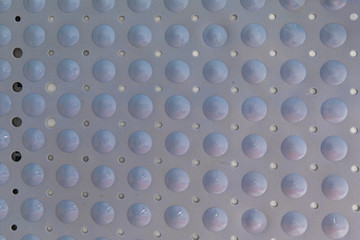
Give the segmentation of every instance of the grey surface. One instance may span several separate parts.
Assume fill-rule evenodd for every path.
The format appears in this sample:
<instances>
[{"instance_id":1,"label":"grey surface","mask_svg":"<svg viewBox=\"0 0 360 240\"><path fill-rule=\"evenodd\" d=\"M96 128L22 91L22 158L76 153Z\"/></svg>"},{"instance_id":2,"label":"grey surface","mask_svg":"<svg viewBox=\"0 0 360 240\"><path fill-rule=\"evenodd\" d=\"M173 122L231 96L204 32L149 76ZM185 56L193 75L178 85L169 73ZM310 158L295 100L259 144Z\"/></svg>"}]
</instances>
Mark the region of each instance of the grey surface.
<instances>
[{"instance_id":1,"label":"grey surface","mask_svg":"<svg viewBox=\"0 0 360 240\"><path fill-rule=\"evenodd\" d=\"M357 239L360 234L359 213L352 210L353 204L359 204L359 173L353 172L358 164L359 134L350 132L350 128L359 126L359 96L350 94L350 88L358 88L358 56L350 58L349 51L358 50L359 20L351 21L349 15L360 10L360 3L355 0L305 0L258 1L212 0L193 1L147 0L125 1L60 1L30 0L18 1L0 0L0 23L11 31L11 42L6 28L0 27L0 87L0 129L0 199L0 234L7 239L36 239L31 233L42 239L97 239L153 239L161 233L161 239L201 239L286 239L303 232L299 239ZM296 23L305 30L300 39L281 37L281 30L287 23ZM334 174L342 177L338 189L328 189L329 181L323 179ZM254 172L261 178L260 190L246 174ZM207 172L215 169L222 173L215 184ZM249 24L259 24L265 29L257 36ZM17 163L9 157L15 151L21 152L22 158ZM23 56L17 59L11 54L16 47L23 50ZM13 92L13 82L22 82L22 92ZM56 126L50 129L45 123L49 117L56 119ZM52 93L45 90L49 82L56 83L56 91ZM11 122L14 117L22 118L22 126L14 127ZM307 227L289 224L292 215L299 224L307 222ZM297 98L304 107L298 108L288 100ZM64 25L72 25L70 34L63 36ZM340 232L333 226L334 218L341 226ZM335 62L324 67L330 59L343 63L344 67ZM309 57L309 50L317 51L315 57ZM184 219L172 217L181 211ZM308 18L311 13L317 14L315 21ZM251 226L252 215L259 225ZM276 51L276 56L269 56L270 49ZM269 14L276 14L275 20L269 20ZM317 132L309 131L310 126L316 126ZM15 16L21 16L21 22L15 22ZM17 231L10 230L13 224L17 225ZM298 187L291 188L287 179ZM195 50L200 53L198 57L192 56ZM18 189L18 194L12 194L14 188ZM251 96L256 98L244 104ZM293 135L292 141L283 141ZM298 62L283 63L293 59ZM195 14L200 18L193 22ZM195 85L200 91L192 91ZM338 73L331 77L332 70Z\"/></svg>"}]
</instances>

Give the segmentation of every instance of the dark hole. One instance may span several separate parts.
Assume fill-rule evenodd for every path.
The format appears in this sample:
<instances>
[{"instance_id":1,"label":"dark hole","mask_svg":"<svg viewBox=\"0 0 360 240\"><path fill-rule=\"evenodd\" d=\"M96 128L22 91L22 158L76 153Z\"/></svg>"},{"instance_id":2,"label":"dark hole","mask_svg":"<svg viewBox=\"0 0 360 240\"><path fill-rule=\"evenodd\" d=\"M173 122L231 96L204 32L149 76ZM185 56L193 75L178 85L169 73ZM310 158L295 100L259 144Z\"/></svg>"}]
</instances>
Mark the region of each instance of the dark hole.
<instances>
[{"instance_id":1,"label":"dark hole","mask_svg":"<svg viewBox=\"0 0 360 240\"><path fill-rule=\"evenodd\" d=\"M19 190L15 188L15 189L12 190L12 192L15 196L16 195L19 193Z\"/></svg>"},{"instance_id":2,"label":"dark hole","mask_svg":"<svg viewBox=\"0 0 360 240\"><path fill-rule=\"evenodd\" d=\"M23 54L23 52L21 48L15 48L13 51L13 56L16 58L21 58Z\"/></svg>"},{"instance_id":3,"label":"dark hole","mask_svg":"<svg viewBox=\"0 0 360 240\"><path fill-rule=\"evenodd\" d=\"M16 16L15 19L16 22L20 22L21 21L21 17L20 16Z\"/></svg>"},{"instance_id":4,"label":"dark hole","mask_svg":"<svg viewBox=\"0 0 360 240\"><path fill-rule=\"evenodd\" d=\"M12 88L14 92L18 92L22 91L23 86L22 85L20 82L15 82L12 86Z\"/></svg>"},{"instance_id":5,"label":"dark hole","mask_svg":"<svg viewBox=\"0 0 360 240\"><path fill-rule=\"evenodd\" d=\"M21 160L22 156L20 152L18 151L16 151L11 154L11 159L15 162L19 162Z\"/></svg>"},{"instance_id":6,"label":"dark hole","mask_svg":"<svg viewBox=\"0 0 360 240\"><path fill-rule=\"evenodd\" d=\"M15 127L20 127L22 124L22 119L18 117L14 117L12 120L12 125Z\"/></svg>"},{"instance_id":7,"label":"dark hole","mask_svg":"<svg viewBox=\"0 0 360 240\"><path fill-rule=\"evenodd\" d=\"M17 225L16 224L12 224L14 225L11 225L11 229L14 231L18 230L17 229Z\"/></svg>"}]
</instances>

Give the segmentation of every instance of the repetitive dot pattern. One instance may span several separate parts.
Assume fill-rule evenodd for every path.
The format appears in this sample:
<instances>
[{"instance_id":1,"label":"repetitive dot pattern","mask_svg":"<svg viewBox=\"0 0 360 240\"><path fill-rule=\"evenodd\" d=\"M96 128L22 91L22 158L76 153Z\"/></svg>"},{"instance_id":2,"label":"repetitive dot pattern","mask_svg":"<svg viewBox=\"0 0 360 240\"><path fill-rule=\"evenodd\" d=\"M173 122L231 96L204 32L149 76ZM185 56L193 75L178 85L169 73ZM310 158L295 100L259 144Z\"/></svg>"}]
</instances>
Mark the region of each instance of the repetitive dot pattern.
<instances>
[{"instance_id":1,"label":"repetitive dot pattern","mask_svg":"<svg viewBox=\"0 0 360 240\"><path fill-rule=\"evenodd\" d=\"M154 237L168 239L237 239L249 238L282 239L293 237L312 239L354 239L360 234L354 206L358 204L355 192L358 186L355 178L358 118L357 107L356 56L356 37L356 18L344 20L344 16L356 13L360 3L343 0L267 0L202 0L197 2L188 0L93 0L89 1L71 0L0 0L0 63L0 154L0 226L0 239L36 240L41 239L74 240L90 236L97 240L115 239L123 235L127 239L148 239ZM66 234L60 229L70 229Z\"/></svg>"}]
</instances>

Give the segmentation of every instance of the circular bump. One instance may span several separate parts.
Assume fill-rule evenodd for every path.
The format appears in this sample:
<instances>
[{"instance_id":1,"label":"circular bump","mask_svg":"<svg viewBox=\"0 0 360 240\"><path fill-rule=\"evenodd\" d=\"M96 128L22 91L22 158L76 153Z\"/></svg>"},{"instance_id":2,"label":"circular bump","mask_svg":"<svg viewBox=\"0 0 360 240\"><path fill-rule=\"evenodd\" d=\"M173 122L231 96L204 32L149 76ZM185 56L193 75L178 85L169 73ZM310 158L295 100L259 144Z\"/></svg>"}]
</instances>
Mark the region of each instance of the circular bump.
<instances>
[{"instance_id":1,"label":"circular bump","mask_svg":"<svg viewBox=\"0 0 360 240\"><path fill-rule=\"evenodd\" d=\"M117 105L115 100L111 95L105 94L101 94L97 96L96 96L93 101L92 104L92 109L95 115L103 119L112 117L115 113L117 108Z\"/></svg>"},{"instance_id":2,"label":"circular bump","mask_svg":"<svg viewBox=\"0 0 360 240\"><path fill-rule=\"evenodd\" d=\"M4 81L5 80L10 76L12 68L11 67L10 63L7 61L3 59L0 59L0 81Z\"/></svg>"},{"instance_id":3,"label":"circular bump","mask_svg":"<svg viewBox=\"0 0 360 240\"><path fill-rule=\"evenodd\" d=\"M0 162L0 186L4 184L8 181L10 174L8 167L3 163Z\"/></svg>"},{"instance_id":4,"label":"circular bump","mask_svg":"<svg viewBox=\"0 0 360 240\"><path fill-rule=\"evenodd\" d=\"M293 198L295 198L294 199L302 197L307 191L307 183L304 177L298 174L294 173L286 175L282 180L281 185L282 192L288 197Z\"/></svg>"},{"instance_id":5,"label":"circular bump","mask_svg":"<svg viewBox=\"0 0 360 240\"><path fill-rule=\"evenodd\" d=\"M258 197L264 194L267 189L267 181L266 179L261 173L252 171L254 172L250 172L246 173L242 179L241 184L243 191L248 195L254 197Z\"/></svg>"},{"instance_id":6,"label":"circular bump","mask_svg":"<svg viewBox=\"0 0 360 240\"><path fill-rule=\"evenodd\" d=\"M57 240L75 240L73 237L69 236L62 236Z\"/></svg>"},{"instance_id":7,"label":"circular bump","mask_svg":"<svg viewBox=\"0 0 360 240\"><path fill-rule=\"evenodd\" d=\"M34 128L30 128L24 132L22 139L22 142L25 148L29 150L34 152L39 150L44 146L45 142L45 136L41 130L39 129Z\"/></svg>"},{"instance_id":8,"label":"circular bump","mask_svg":"<svg viewBox=\"0 0 360 240\"><path fill-rule=\"evenodd\" d=\"M243 76L244 80L250 84L254 85L259 84L264 81L267 75L267 69L265 65L261 61L254 59L247 61L243 66L241 71Z\"/></svg>"},{"instance_id":9,"label":"circular bump","mask_svg":"<svg viewBox=\"0 0 360 240\"><path fill-rule=\"evenodd\" d=\"M229 143L227 139L224 135L220 133L215 132L206 136L203 142L203 146L204 150L209 156L214 157L219 157L223 156L226 152L229 146Z\"/></svg>"},{"instance_id":10,"label":"circular bump","mask_svg":"<svg viewBox=\"0 0 360 240\"><path fill-rule=\"evenodd\" d=\"M286 138L285 138L281 144L281 151L284 157L285 157L289 160L295 161L300 160L304 157L307 151L307 145L303 138L293 135Z\"/></svg>"},{"instance_id":11,"label":"circular bump","mask_svg":"<svg viewBox=\"0 0 360 240\"><path fill-rule=\"evenodd\" d=\"M143 120L149 117L153 111L153 104L151 100L148 96L139 94L134 96L129 100L128 107L129 112L134 118L138 119Z\"/></svg>"},{"instance_id":12,"label":"circular bump","mask_svg":"<svg viewBox=\"0 0 360 240\"><path fill-rule=\"evenodd\" d=\"M214 232L218 232L224 230L228 223L228 217L225 211L224 212L221 208L211 207L213 208L208 208L204 213L202 217L202 221L204 225L209 231Z\"/></svg>"},{"instance_id":13,"label":"circular bump","mask_svg":"<svg viewBox=\"0 0 360 240\"><path fill-rule=\"evenodd\" d=\"M57 39L60 44L65 47L69 47L73 46L79 41L80 35L79 30L73 25L63 25L59 30L57 34Z\"/></svg>"},{"instance_id":14,"label":"circular bump","mask_svg":"<svg viewBox=\"0 0 360 240\"><path fill-rule=\"evenodd\" d=\"M81 109L81 103L78 97L72 94L68 93L61 96L60 97L57 103L57 109L59 113L63 116L67 118L73 118L77 116Z\"/></svg>"},{"instance_id":15,"label":"circular bump","mask_svg":"<svg viewBox=\"0 0 360 240\"><path fill-rule=\"evenodd\" d=\"M174 83L182 83L186 81L189 78L190 74L190 69L187 63L181 60L174 60L170 62L169 62L166 67L165 74L168 80Z\"/></svg>"},{"instance_id":16,"label":"circular bump","mask_svg":"<svg viewBox=\"0 0 360 240\"><path fill-rule=\"evenodd\" d=\"M338 61L334 60L330 60L330 61L325 62L322 66L320 70L320 75L322 80L326 83L330 85L336 86L344 82L347 76L347 70L346 66L342 63Z\"/></svg>"},{"instance_id":17,"label":"circular bump","mask_svg":"<svg viewBox=\"0 0 360 240\"><path fill-rule=\"evenodd\" d=\"M23 3L26 10L32 13L37 13L41 11L45 6L46 2L46 0L24 0Z\"/></svg>"},{"instance_id":18,"label":"circular bump","mask_svg":"<svg viewBox=\"0 0 360 240\"><path fill-rule=\"evenodd\" d=\"M23 73L24 75L29 81L34 82L40 81L44 76L46 71L45 69L45 65L40 61L35 59L32 59L25 63L23 70Z\"/></svg>"},{"instance_id":19,"label":"circular bump","mask_svg":"<svg viewBox=\"0 0 360 240\"><path fill-rule=\"evenodd\" d=\"M92 140L92 145L95 150L100 153L105 154L111 152L114 148L116 144L116 139L112 132L107 130L99 130L93 135Z\"/></svg>"},{"instance_id":20,"label":"circular bump","mask_svg":"<svg viewBox=\"0 0 360 240\"><path fill-rule=\"evenodd\" d=\"M8 131L2 128L0 128L0 151L8 147L8 146L10 142L10 135ZM0 186L1 184L1 179L0 181Z\"/></svg>"},{"instance_id":21,"label":"circular bump","mask_svg":"<svg viewBox=\"0 0 360 240\"><path fill-rule=\"evenodd\" d=\"M204 30L202 36L203 36L203 40L206 44L208 46L212 48L217 48L222 46L226 43L228 35L226 30L223 26L216 24L209 24Z\"/></svg>"},{"instance_id":22,"label":"circular bump","mask_svg":"<svg viewBox=\"0 0 360 240\"><path fill-rule=\"evenodd\" d=\"M69 224L69 223L73 223L77 219L79 215L79 211L78 207L75 203L70 200L64 200L60 202L59 202L56 207L56 215L57 217L61 222Z\"/></svg>"},{"instance_id":23,"label":"circular bump","mask_svg":"<svg viewBox=\"0 0 360 240\"><path fill-rule=\"evenodd\" d=\"M44 208L43 205L38 199L34 198L30 198L26 200L25 200L22 205L21 208L21 214L25 220L31 222L35 222L39 221L42 217L44 212Z\"/></svg>"},{"instance_id":24,"label":"circular bump","mask_svg":"<svg viewBox=\"0 0 360 240\"><path fill-rule=\"evenodd\" d=\"M44 29L40 26L36 25L30 25L25 29L23 37L26 44L31 47L38 47L44 43L45 39L45 33Z\"/></svg>"},{"instance_id":25,"label":"circular bump","mask_svg":"<svg viewBox=\"0 0 360 240\"><path fill-rule=\"evenodd\" d=\"M281 30L280 33L280 38L283 43L284 44L289 47L298 47L303 44L306 38L306 34L304 29L301 25L294 23L289 23L285 25L284 25Z\"/></svg>"},{"instance_id":26,"label":"circular bump","mask_svg":"<svg viewBox=\"0 0 360 240\"><path fill-rule=\"evenodd\" d=\"M132 80L139 83L143 83L147 81L151 78L152 74L152 68L150 64L147 61L143 60L136 60L132 62L129 67L128 72L129 75Z\"/></svg>"},{"instance_id":27,"label":"circular bump","mask_svg":"<svg viewBox=\"0 0 360 240\"><path fill-rule=\"evenodd\" d=\"M349 223L347 219L343 216L341 214L335 213L331 213L324 218L322 222L322 229L325 235L330 238L333 239L338 239L342 238L348 233L349 229Z\"/></svg>"},{"instance_id":28,"label":"circular bump","mask_svg":"<svg viewBox=\"0 0 360 240\"><path fill-rule=\"evenodd\" d=\"M267 106L265 102L262 98L256 97L250 97L246 99L242 105L242 113L243 115L247 120L256 122L261 120L266 116L267 112Z\"/></svg>"},{"instance_id":29,"label":"circular bump","mask_svg":"<svg viewBox=\"0 0 360 240\"><path fill-rule=\"evenodd\" d=\"M335 11L339 10L345 6L347 2L347 0L320 0L321 5L326 9L331 11Z\"/></svg>"},{"instance_id":30,"label":"circular bump","mask_svg":"<svg viewBox=\"0 0 360 240\"><path fill-rule=\"evenodd\" d=\"M306 0L280 0L280 3L283 8L287 10L292 11L296 10L300 8L305 4Z\"/></svg>"},{"instance_id":31,"label":"circular bump","mask_svg":"<svg viewBox=\"0 0 360 240\"><path fill-rule=\"evenodd\" d=\"M186 209L183 207L179 205L172 205L165 211L164 218L166 223L170 228L175 229L182 229L185 227L186 227L189 222L189 215Z\"/></svg>"},{"instance_id":32,"label":"circular bump","mask_svg":"<svg viewBox=\"0 0 360 240\"><path fill-rule=\"evenodd\" d=\"M229 106L226 100L223 98L219 96L211 96L206 99L203 104L203 111L205 116L210 120L214 121L223 120L228 114L229 110Z\"/></svg>"},{"instance_id":33,"label":"circular bump","mask_svg":"<svg viewBox=\"0 0 360 240\"><path fill-rule=\"evenodd\" d=\"M71 59L64 59L58 64L57 69L57 73L60 79L66 82L70 82L74 81L79 78L80 72L80 68L77 62Z\"/></svg>"},{"instance_id":34,"label":"circular bump","mask_svg":"<svg viewBox=\"0 0 360 240\"><path fill-rule=\"evenodd\" d=\"M10 112L11 108L11 101L8 95L4 93L0 93L0 116L4 116Z\"/></svg>"},{"instance_id":35,"label":"circular bump","mask_svg":"<svg viewBox=\"0 0 360 240\"><path fill-rule=\"evenodd\" d=\"M141 13L146 11L150 8L151 4L151 0L127 0L127 3L130 9L135 12L137 13Z\"/></svg>"},{"instance_id":36,"label":"circular bump","mask_svg":"<svg viewBox=\"0 0 360 240\"><path fill-rule=\"evenodd\" d=\"M179 156L183 155L187 153L190 147L190 141L188 137L182 132L177 131L171 133L166 137L165 144L166 148L168 152L174 155Z\"/></svg>"},{"instance_id":37,"label":"circular bump","mask_svg":"<svg viewBox=\"0 0 360 240\"><path fill-rule=\"evenodd\" d=\"M10 30L7 26L3 25L0 25L0 47L2 47L6 45L11 41L12 37L11 31Z\"/></svg>"},{"instance_id":38,"label":"circular bump","mask_svg":"<svg viewBox=\"0 0 360 240\"><path fill-rule=\"evenodd\" d=\"M76 11L79 8L80 4L80 0L57 0L57 4L59 9L66 13L72 13Z\"/></svg>"},{"instance_id":39,"label":"circular bump","mask_svg":"<svg viewBox=\"0 0 360 240\"><path fill-rule=\"evenodd\" d=\"M113 220L115 216L115 212L112 206L108 203L104 201L101 201L94 204L91 210L91 214L92 218L97 224L102 225L110 224Z\"/></svg>"},{"instance_id":40,"label":"circular bump","mask_svg":"<svg viewBox=\"0 0 360 240\"><path fill-rule=\"evenodd\" d=\"M100 189L106 189L110 188L113 184L115 180L115 175L111 168L102 165L95 168L91 174L91 178L93 185Z\"/></svg>"},{"instance_id":41,"label":"circular bump","mask_svg":"<svg viewBox=\"0 0 360 240\"><path fill-rule=\"evenodd\" d=\"M3 13L9 10L12 4L12 0L1 0L0 3L0 13Z\"/></svg>"},{"instance_id":42,"label":"circular bump","mask_svg":"<svg viewBox=\"0 0 360 240\"><path fill-rule=\"evenodd\" d=\"M294 85L295 85L300 83L305 79L307 72L306 68L303 63L297 60L292 60L287 61L281 66L280 73L282 80L289 84Z\"/></svg>"},{"instance_id":43,"label":"circular bump","mask_svg":"<svg viewBox=\"0 0 360 240\"><path fill-rule=\"evenodd\" d=\"M138 191L145 190L151 185L152 179L151 173L145 168L143 167L134 167L129 173L127 177L128 184L129 184L131 188Z\"/></svg>"},{"instance_id":44,"label":"circular bump","mask_svg":"<svg viewBox=\"0 0 360 240\"><path fill-rule=\"evenodd\" d=\"M128 221L133 225L137 227L143 227L147 225L148 225L151 220L151 212L149 208L145 205L141 203L135 203L128 209L127 214Z\"/></svg>"},{"instance_id":45,"label":"circular bump","mask_svg":"<svg viewBox=\"0 0 360 240\"><path fill-rule=\"evenodd\" d=\"M98 61L93 65L92 72L92 73L95 79L101 82L105 82L103 83L109 82L114 79L114 78L116 74L116 68L112 61L105 59L103 59Z\"/></svg>"},{"instance_id":46,"label":"circular bump","mask_svg":"<svg viewBox=\"0 0 360 240\"><path fill-rule=\"evenodd\" d=\"M74 187L77 183L79 179L79 173L77 169L73 166L68 164L64 164L66 165L63 165L57 170L56 175L57 182L63 187L65 188L69 188Z\"/></svg>"},{"instance_id":47,"label":"circular bump","mask_svg":"<svg viewBox=\"0 0 360 240\"><path fill-rule=\"evenodd\" d=\"M150 29L147 26L138 24L138 25L133 26L129 31L128 34L128 41L134 46L138 48L142 48L148 46L150 43L152 39L152 33Z\"/></svg>"},{"instance_id":48,"label":"circular bump","mask_svg":"<svg viewBox=\"0 0 360 240\"><path fill-rule=\"evenodd\" d=\"M266 0L240 0L240 2L243 8L249 11L256 11L262 8L265 4Z\"/></svg>"},{"instance_id":49,"label":"circular bump","mask_svg":"<svg viewBox=\"0 0 360 240\"><path fill-rule=\"evenodd\" d=\"M40 238L35 235L31 234L26 234L28 235L23 236L21 240L40 240Z\"/></svg>"},{"instance_id":50,"label":"circular bump","mask_svg":"<svg viewBox=\"0 0 360 240\"><path fill-rule=\"evenodd\" d=\"M322 154L327 160L335 162L340 161L347 155L348 147L346 143L342 138L335 136L330 136L323 140L323 141L321 145L321 150Z\"/></svg>"},{"instance_id":51,"label":"circular bump","mask_svg":"<svg viewBox=\"0 0 360 240\"><path fill-rule=\"evenodd\" d=\"M330 123L339 123L343 121L347 116L348 112L348 110L347 106L342 100L334 98L330 98L323 103L321 107L321 114L324 120Z\"/></svg>"},{"instance_id":52,"label":"circular bump","mask_svg":"<svg viewBox=\"0 0 360 240\"><path fill-rule=\"evenodd\" d=\"M190 36L188 29L184 26L183 25L175 24L176 25L172 25L166 30L165 35L165 39L168 45L172 46L170 47L178 48L183 47L188 43Z\"/></svg>"},{"instance_id":53,"label":"circular bump","mask_svg":"<svg viewBox=\"0 0 360 240\"><path fill-rule=\"evenodd\" d=\"M66 129L60 132L57 137L57 144L60 150L64 151L62 152L70 153L76 151L76 150L79 146L80 142L80 140L79 136L74 130Z\"/></svg>"},{"instance_id":54,"label":"circular bump","mask_svg":"<svg viewBox=\"0 0 360 240\"><path fill-rule=\"evenodd\" d=\"M204 77L208 82L216 84L224 82L227 78L229 73L227 65L221 61L217 60L210 60L205 64L202 72Z\"/></svg>"},{"instance_id":55,"label":"circular bump","mask_svg":"<svg viewBox=\"0 0 360 240\"><path fill-rule=\"evenodd\" d=\"M38 164L34 163L28 163L23 169L21 174L22 178L22 179L27 185L32 186L36 186L42 183L44 179L45 176L43 168Z\"/></svg>"},{"instance_id":56,"label":"circular bump","mask_svg":"<svg viewBox=\"0 0 360 240\"><path fill-rule=\"evenodd\" d=\"M181 192L185 191L188 187L190 183L190 179L189 176L186 171L183 170L178 168L173 168L168 171L165 177L165 183L169 190L173 191L174 192Z\"/></svg>"},{"instance_id":57,"label":"circular bump","mask_svg":"<svg viewBox=\"0 0 360 240\"><path fill-rule=\"evenodd\" d=\"M340 200L346 197L349 191L349 186L345 178L335 174L333 174L328 176L323 180L322 185L322 191L324 195L328 198L332 200Z\"/></svg>"},{"instance_id":58,"label":"circular bump","mask_svg":"<svg viewBox=\"0 0 360 240\"><path fill-rule=\"evenodd\" d=\"M219 170L213 169L215 170L211 170L206 173L203 178L203 185L206 191L212 194L220 194L226 191L228 184L228 179L225 173Z\"/></svg>"},{"instance_id":59,"label":"circular bump","mask_svg":"<svg viewBox=\"0 0 360 240\"><path fill-rule=\"evenodd\" d=\"M249 47L255 48L260 46L263 45L266 39L266 32L264 28L261 25L257 24L248 24L242 29L241 34L241 39L243 43Z\"/></svg>"},{"instance_id":60,"label":"circular bump","mask_svg":"<svg viewBox=\"0 0 360 240\"><path fill-rule=\"evenodd\" d=\"M281 222L281 227L283 231L283 232L292 237L296 237L302 235L307 229L308 223L306 217L302 214L298 212L294 211L292 211L287 213L282 217Z\"/></svg>"},{"instance_id":61,"label":"circular bump","mask_svg":"<svg viewBox=\"0 0 360 240\"><path fill-rule=\"evenodd\" d=\"M221 10L224 8L227 2L227 0L202 0L202 3L204 7L205 8L209 11L213 12Z\"/></svg>"},{"instance_id":62,"label":"circular bump","mask_svg":"<svg viewBox=\"0 0 360 240\"><path fill-rule=\"evenodd\" d=\"M293 123L297 123L303 120L307 115L307 107L305 103L301 100L297 98L287 98L283 103L281 107L281 113L284 119L288 121Z\"/></svg>"},{"instance_id":63,"label":"circular bump","mask_svg":"<svg viewBox=\"0 0 360 240\"><path fill-rule=\"evenodd\" d=\"M32 93L27 95L23 98L22 107L23 110L28 116L33 117L37 117L39 116L45 111L46 105L45 99L39 94Z\"/></svg>"},{"instance_id":64,"label":"circular bump","mask_svg":"<svg viewBox=\"0 0 360 240\"><path fill-rule=\"evenodd\" d=\"M242 150L244 154L248 157L252 159L258 159L265 155L265 154L267 151L267 143L263 137L259 135L253 134L252 134L245 137L242 143Z\"/></svg>"},{"instance_id":65,"label":"circular bump","mask_svg":"<svg viewBox=\"0 0 360 240\"><path fill-rule=\"evenodd\" d=\"M335 48L339 47L344 44L347 38L347 33L346 29L342 25L335 23L330 23L328 24L327 24L321 29L320 34L320 39L324 45L331 48Z\"/></svg>"},{"instance_id":66,"label":"circular bump","mask_svg":"<svg viewBox=\"0 0 360 240\"><path fill-rule=\"evenodd\" d=\"M191 109L190 103L187 98L184 97L179 95L175 95L168 98L165 104L165 111L168 116L172 119L177 120L185 119L189 114Z\"/></svg>"},{"instance_id":67,"label":"circular bump","mask_svg":"<svg viewBox=\"0 0 360 240\"><path fill-rule=\"evenodd\" d=\"M242 225L245 230L246 231L251 234L256 234L260 233L264 231L267 225L267 219L265 215L262 211L255 209L248 209L242 216L242 220L241 218Z\"/></svg>"},{"instance_id":68,"label":"circular bump","mask_svg":"<svg viewBox=\"0 0 360 240\"><path fill-rule=\"evenodd\" d=\"M182 11L186 9L189 3L189 0L164 0L165 7L170 11L177 13Z\"/></svg>"},{"instance_id":69,"label":"circular bump","mask_svg":"<svg viewBox=\"0 0 360 240\"><path fill-rule=\"evenodd\" d=\"M103 24L96 27L94 29L92 33L92 39L94 43L98 46L104 48L109 47L114 44L115 38L115 32L111 26Z\"/></svg>"},{"instance_id":70,"label":"circular bump","mask_svg":"<svg viewBox=\"0 0 360 240\"><path fill-rule=\"evenodd\" d=\"M2 199L0 199L0 221L4 220L6 217L8 213L9 209L8 205L6 201Z\"/></svg>"},{"instance_id":71,"label":"circular bump","mask_svg":"<svg viewBox=\"0 0 360 240\"><path fill-rule=\"evenodd\" d=\"M145 154L149 152L152 146L152 139L150 135L147 132L143 131L134 131L130 136L128 140L128 145L132 152L136 154L141 155Z\"/></svg>"},{"instance_id":72,"label":"circular bump","mask_svg":"<svg viewBox=\"0 0 360 240\"><path fill-rule=\"evenodd\" d=\"M93 0L92 3L94 8L99 12L105 13L110 11L114 8L115 4L115 0Z\"/></svg>"}]
</instances>

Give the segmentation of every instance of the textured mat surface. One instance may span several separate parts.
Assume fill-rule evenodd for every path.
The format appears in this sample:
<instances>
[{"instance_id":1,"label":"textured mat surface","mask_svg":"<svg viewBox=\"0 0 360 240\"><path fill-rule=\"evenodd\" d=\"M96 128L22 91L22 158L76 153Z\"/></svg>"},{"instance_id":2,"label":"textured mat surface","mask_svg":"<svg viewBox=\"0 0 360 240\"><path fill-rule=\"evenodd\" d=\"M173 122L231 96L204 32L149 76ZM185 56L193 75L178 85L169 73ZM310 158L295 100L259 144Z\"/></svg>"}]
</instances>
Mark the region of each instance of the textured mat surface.
<instances>
[{"instance_id":1,"label":"textured mat surface","mask_svg":"<svg viewBox=\"0 0 360 240\"><path fill-rule=\"evenodd\" d=\"M360 234L359 211L359 111L359 19L360 2L353 0L193 0L94 0L90 1L70 0L0 0L0 239L36 240L41 239L71 240L82 239L107 240L118 239L272 239L357 239Z\"/></svg>"}]
</instances>

